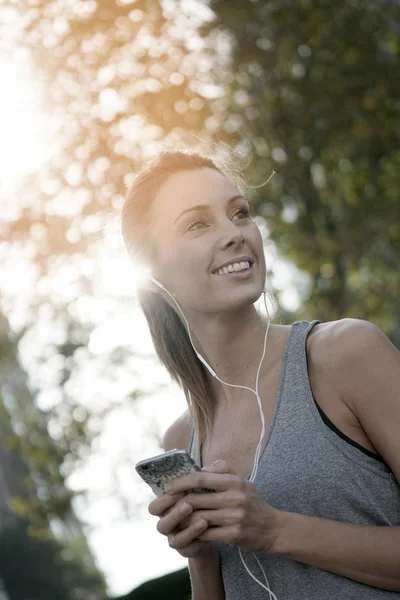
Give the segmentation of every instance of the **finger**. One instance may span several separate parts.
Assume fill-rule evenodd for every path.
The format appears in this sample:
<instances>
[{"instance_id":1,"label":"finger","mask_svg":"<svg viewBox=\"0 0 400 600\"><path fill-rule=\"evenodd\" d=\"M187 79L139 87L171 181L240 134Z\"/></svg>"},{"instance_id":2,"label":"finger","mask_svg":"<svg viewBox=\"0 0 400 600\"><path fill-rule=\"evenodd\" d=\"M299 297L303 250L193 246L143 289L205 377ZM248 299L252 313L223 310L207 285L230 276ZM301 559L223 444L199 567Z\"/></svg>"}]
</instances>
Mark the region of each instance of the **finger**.
<instances>
[{"instance_id":1,"label":"finger","mask_svg":"<svg viewBox=\"0 0 400 600\"><path fill-rule=\"evenodd\" d=\"M184 496L184 493L173 495L165 494L153 500L148 506L148 510L150 514L157 516L161 515L167 510L175 504L179 498Z\"/></svg>"},{"instance_id":2,"label":"finger","mask_svg":"<svg viewBox=\"0 0 400 600\"><path fill-rule=\"evenodd\" d=\"M202 518L206 519L208 526L215 527L226 527L239 522L242 514L241 509L222 509L218 510L197 510L192 512L184 521L179 524L188 527L191 523Z\"/></svg>"},{"instance_id":3,"label":"finger","mask_svg":"<svg viewBox=\"0 0 400 600\"><path fill-rule=\"evenodd\" d=\"M155 499L149 504L148 509L149 513L156 516L160 516L164 514L167 510L174 506L177 502L186 495L182 493L178 494L171 495L169 494L165 494Z\"/></svg>"},{"instance_id":4,"label":"finger","mask_svg":"<svg viewBox=\"0 0 400 600\"><path fill-rule=\"evenodd\" d=\"M204 466L201 470L204 471L219 473L229 473L236 474L230 466L228 462L227 461L222 459L218 459L209 465Z\"/></svg>"},{"instance_id":5,"label":"finger","mask_svg":"<svg viewBox=\"0 0 400 600\"><path fill-rule=\"evenodd\" d=\"M179 522L177 526L177 530L180 531L184 529L185 529L191 525L197 520L203 516L200 512L201 511L195 511L191 510L193 511L188 511L188 516L184 516ZM174 531L171 532L174 533Z\"/></svg>"},{"instance_id":6,"label":"finger","mask_svg":"<svg viewBox=\"0 0 400 600\"><path fill-rule=\"evenodd\" d=\"M164 535L168 535L176 528L183 518L187 517L193 510L191 505L187 503L183 502L174 507L168 514L160 519L157 524L157 530Z\"/></svg>"},{"instance_id":7,"label":"finger","mask_svg":"<svg viewBox=\"0 0 400 600\"><path fill-rule=\"evenodd\" d=\"M206 542L216 542L218 541L229 544L234 544L235 536L235 530L231 527L209 527L204 531L198 535L199 540Z\"/></svg>"},{"instance_id":8,"label":"finger","mask_svg":"<svg viewBox=\"0 0 400 600\"><path fill-rule=\"evenodd\" d=\"M190 544L194 539L199 537L199 534L203 532L207 527L207 522L203 519L198 519L198 520L182 531L168 535L168 540L170 547L178 550L184 548Z\"/></svg>"},{"instance_id":9,"label":"finger","mask_svg":"<svg viewBox=\"0 0 400 600\"><path fill-rule=\"evenodd\" d=\"M180 494L175 494L171 496L173 500L173 504L170 506L168 508L161 516L164 516L168 514L172 511L177 504L180 499L185 498L185 494L183 493L178 493ZM169 495L167 494L166 494L167 496Z\"/></svg>"},{"instance_id":10,"label":"finger","mask_svg":"<svg viewBox=\"0 0 400 600\"><path fill-rule=\"evenodd\" d=\"M214 493L190 493L185 496L185 501L192 505L193 509L216 509L237 504L236 496L234 492L216 492Z\"/></svg>"},{"instance_id":11,"label":"finger","mask_svg":"<svg viewBox=\"0 0 400 600\"><path fill-rule=\"evenodd\" d=\"M242 480L238 475L230 474L209 473L202 471L198 471L178 478L166 485L165 489L168 494L174 494L192 489L193 488L211 488L217 491L224 491L230 488L239 487L239 484L242 485Z\"/></svg>"},{"instance_id":12,"label":"finger","mask_svg":"<svg viewBox=\"0 0 400 600\"><path fill-rule=\"evenodd\" d=\"M191 558L196 555L200 552L205 549L204 548L207 543L202 541L197 538L196 538L184 548L177 551L184 557L189 558Z\"/></svg>"}]
</instances>

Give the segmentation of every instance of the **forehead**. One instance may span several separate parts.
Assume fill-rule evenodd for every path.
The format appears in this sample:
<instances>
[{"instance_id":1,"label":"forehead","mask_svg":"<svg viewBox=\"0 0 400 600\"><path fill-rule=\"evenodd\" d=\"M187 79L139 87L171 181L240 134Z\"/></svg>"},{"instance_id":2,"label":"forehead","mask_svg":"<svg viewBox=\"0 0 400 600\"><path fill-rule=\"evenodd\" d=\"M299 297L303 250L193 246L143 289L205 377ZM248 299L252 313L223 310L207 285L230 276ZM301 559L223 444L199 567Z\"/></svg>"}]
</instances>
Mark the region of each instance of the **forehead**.
<instances>
[{"instance_id":1,"label":"forehead","mask_svg":"<svg viewBox=\"0 0 400 600\"><path fill-rule=\"evenodd\" d=\"M213 169L207 167L194 170L178 172L170 176L164 183L159 190L154 200L154 208L160 222L160 217L164 223L172 223L179 214L184 210L198 204L210 204L212 208L213 204L221 203L231 196L238 193L238 188L223 174Z\"/></svg>"}]
</instances>

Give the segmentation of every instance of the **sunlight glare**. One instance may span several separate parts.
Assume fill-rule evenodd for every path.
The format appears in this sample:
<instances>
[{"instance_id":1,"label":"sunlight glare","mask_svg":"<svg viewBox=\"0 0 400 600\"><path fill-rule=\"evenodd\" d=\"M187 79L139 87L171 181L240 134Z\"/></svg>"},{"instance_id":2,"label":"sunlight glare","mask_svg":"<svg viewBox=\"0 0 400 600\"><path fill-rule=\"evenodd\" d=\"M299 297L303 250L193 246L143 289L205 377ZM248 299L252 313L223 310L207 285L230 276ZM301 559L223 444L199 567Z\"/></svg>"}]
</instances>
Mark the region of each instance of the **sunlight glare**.
<instances>
[{"instance_id":1,"label":"sunlight glare","mask_svg":"<svg viewBox=\"0 0 400 600\"><path fill-rule=\"evenodd\" d=\"M150 272L147 266L137 260L133 260L124 249L120 229L120 215L111 218L103 230L104 236L104 240L98 251L97 258L97 262L102 278L102 284L106 293L136 296L138 288L147 285L148 280L147 278Z\"/></svg>"},{"instance_id":2,"label":"sunlight glare","mask_svg":"<svg viewBox=\"0 0 400 600\"><path fill-rule=\"evenodd\" d=\"M104 251L99 257L99 268L102 278L102 284L107 292L113 295L136 295L137 287L142 280L144 276L143 270L140 266L132 264L126 256L122 255L114 255L108 256Z\"/></svg>"},{"instance_id":3,"label":"sunlight glare","mask_svg":"<svg viewBox=\"0 0 400 600\"><path fill-rule=\"evenodd\" d=\"M0 197L5 197L16 191L23 177L37 171L54 152L51 141L54 125L49 116L44 114L40 107L43 88L35 79L32 67L28 66L27 61L17 61L5 55L0 55L0 80L2 84L2 93L0 97Z\"/></svg>"}]
</instances>

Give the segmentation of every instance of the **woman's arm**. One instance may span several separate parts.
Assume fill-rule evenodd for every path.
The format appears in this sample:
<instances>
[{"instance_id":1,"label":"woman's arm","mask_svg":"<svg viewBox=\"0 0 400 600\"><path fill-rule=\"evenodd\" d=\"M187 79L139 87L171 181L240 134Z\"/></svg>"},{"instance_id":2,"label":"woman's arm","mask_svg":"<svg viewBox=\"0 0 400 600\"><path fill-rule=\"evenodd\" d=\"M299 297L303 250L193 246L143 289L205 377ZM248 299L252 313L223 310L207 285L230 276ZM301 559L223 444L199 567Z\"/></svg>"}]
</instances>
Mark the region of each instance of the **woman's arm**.
<instances>
[{"instance_id":1,"label":"woman's arm","mask_svg":"<svg viewBox=\"0 0 400 600\"><path fill-rule=\"evenodd\" d=\"M367 321L355 319L342 319L334 343L334 366L339 394L357 417L361 426L375 447L391 468L399 483L400 476L400 352L377 326ZM359 525L290 513L281 513L279 517L280 523L280 532L276 538L273 552L336 573L372 586L400 592L400 527Z\"/></svg>"},{"instance_id":2,"label":"woman's arm","mask_svg":"<svg viewBox=\"0 0 400 600\"><path fill-rule=\"evenodd\" d=\"M212 552L193 558L188 558L188 567L191 581L192 593L192 600L225 600L225 595L220 566L218 549L215 547ZM183 415L168 428L164 435L163 442L164 451L168 451L177 448L188 448L190 440L191 430L191 425L187 410Z\"/></svg>"},{"instance_id":3,"label":"woman's arm","mask_svg":"<svg viewBox=\"0 0 400 600\"><path fill-rule=\"evenodd\" d=\"M273 546L267 553L285 557L323 569L375 587L392 591L400 591L400 527L360 525L316 517L311 517L295 513L284 513L280 515L280 531Z\"/></svg>"},{"instance_id":4,"label":"woman's arm","mask_svg":"<svg viewBox=\"0 0 400 600\"><path fill-rule=\"evenodd\" d=\"M192 590L192 600L225 600L225 594L220 567L219 554L217 550L213 557L201 558L188 558L188 566L191 580Z\"/></svg>"}]
</instances>

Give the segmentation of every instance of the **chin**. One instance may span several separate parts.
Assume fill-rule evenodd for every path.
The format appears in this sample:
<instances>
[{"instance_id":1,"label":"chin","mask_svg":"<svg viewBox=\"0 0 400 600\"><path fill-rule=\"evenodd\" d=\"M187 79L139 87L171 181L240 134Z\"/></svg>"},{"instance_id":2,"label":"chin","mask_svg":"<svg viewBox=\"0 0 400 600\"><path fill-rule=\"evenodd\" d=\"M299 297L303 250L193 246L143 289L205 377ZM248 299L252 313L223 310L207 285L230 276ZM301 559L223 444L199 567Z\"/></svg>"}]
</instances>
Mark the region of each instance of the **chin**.
<instances>
[{"instance_id":1,"label":"chin","mask_svg":"<svg viewBox=\"0 0 400 600\"><path fill-rule=\"evenodd\" d=\"M240 293L238 292L234 293L234 291L230 296L230 300L231 300L230 304L236 304L237 308L241 307L252 306L256 302L262 297L262 287L261 291L259 288L254 290L244 290Z\"/></svg>"}]
</instances>

